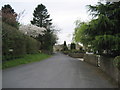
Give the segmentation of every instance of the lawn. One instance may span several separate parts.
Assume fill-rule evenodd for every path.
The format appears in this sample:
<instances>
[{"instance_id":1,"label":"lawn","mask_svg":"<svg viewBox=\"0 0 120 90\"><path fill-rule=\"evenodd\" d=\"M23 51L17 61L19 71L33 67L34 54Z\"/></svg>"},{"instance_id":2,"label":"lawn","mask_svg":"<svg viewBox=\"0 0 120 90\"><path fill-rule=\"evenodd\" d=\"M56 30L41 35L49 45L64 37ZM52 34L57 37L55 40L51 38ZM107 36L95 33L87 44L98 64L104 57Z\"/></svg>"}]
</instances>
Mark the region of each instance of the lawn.
<instances>
[{"instance_id":1,"label":"lawn","mask_svg":"<svg viewBox=\"0 0 120 90\"><path fill-rule=\"evenodd\" d=\"M41 53L37 54L30 54L26 55L22 58L12 60L4 62L2 65L2 69L8 68L16 66L23 64L25 64L39 61L43 60L50 57L52 55L42 54L44 53Z\"/></svg>"}]
</instances>

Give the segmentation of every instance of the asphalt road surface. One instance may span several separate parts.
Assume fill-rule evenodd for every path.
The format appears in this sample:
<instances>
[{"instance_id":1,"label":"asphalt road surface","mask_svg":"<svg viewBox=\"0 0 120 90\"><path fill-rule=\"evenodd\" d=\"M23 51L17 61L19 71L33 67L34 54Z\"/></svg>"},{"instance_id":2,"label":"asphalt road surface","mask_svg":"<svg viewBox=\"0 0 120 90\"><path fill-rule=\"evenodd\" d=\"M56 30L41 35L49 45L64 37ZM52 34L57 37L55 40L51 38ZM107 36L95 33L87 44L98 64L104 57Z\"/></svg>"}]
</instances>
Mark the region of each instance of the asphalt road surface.
<instances>
[{"instance_id":1,"label":"asphalt road surface","mask_svg":"<svg viewBox=\"0 0 120 90\"><path fill-rule=\"evenodd\" d=\"M99 72L98 68L91 65L85 62L83 62L77 59L64 55L60 53L58 53L56 54L50 58L42 61L28 64L24 65L22 65L4 70L3 71L3 88L113 88L117 86L115 85L114 85L109 81Z\"/></svg>"}]
</instances>

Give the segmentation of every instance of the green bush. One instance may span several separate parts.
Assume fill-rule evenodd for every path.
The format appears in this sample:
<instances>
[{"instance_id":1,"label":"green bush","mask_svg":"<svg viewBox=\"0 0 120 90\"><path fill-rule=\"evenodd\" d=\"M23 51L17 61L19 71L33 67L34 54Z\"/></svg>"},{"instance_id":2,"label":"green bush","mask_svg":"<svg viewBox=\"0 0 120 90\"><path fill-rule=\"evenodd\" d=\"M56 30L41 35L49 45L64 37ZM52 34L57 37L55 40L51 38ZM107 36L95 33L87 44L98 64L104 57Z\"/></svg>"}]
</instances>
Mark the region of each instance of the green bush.
<instances>
[{"instance_id":1,"label":"green bush","mask_svg":"<svg viewBox=\"0 0 120 90\"><path fill-rule=\"evenodd\" d=\"M23 54L24 56L25 52L25 49L23 48L25 43L23 43L24 40L23 35L24 34L22 34L15 28L7 24L3 23L2 26L2 44L3 52L2 50L3 56L3 61L4 59L7 60L12 59L16 57L18 57ZM8 50L12 49L14 51L11 52Z\"/></svg>"},{"instance_id":2,"label":"green bush","mask_svg":"<svg viewBox=\"0 0 120 90\"><path fill-rule=\"evenodd\" d=\"M64 42L62 51L68 51L68 48L65 40Z\"/></svg>"},{"instance_id":3,"label":"green bush","mask_svg":"<svg viewBox=\"0 0 120 90\"><path fill-rule=\"evenodd\" d=\"M40 43L36 40L30 37L26 36L25 40L26 42L26 50L27 54L29 54L38 53L39 51Z\"/></svg>"},{"instance_id":4,"label":"green bush","mask_svg":"<svg viewBox=\"0 0 120 90\"><path fill-rule=\"evenodd\" d=\"M38 52L40 43L36 40L31 37L25 35L15 28L3 22L2 27L2 48L3 50L2 52L3 58L2 57L3 62L5 60L10 60L12 59L21 57L25 55L26 54L36 53ZM14 51L9 51L12 50Z\"/></svg>"},{"instance_id":5,"label":"green bush","mask_svg":"<svg viewBox=\"0 0 120 90\"><path fill-rule=\"evenodd\" d=\"M116 56L118 57L115 57L114 62L114 66L118 68L120 71L120 56Z\"/></svg>"},{"instance_id":6,"label":"green bush","mask_svg":"<svg viewBox=\"0 0 120 90\"><path fill-rule=\"evenodd\" d=\"M75 43L71 43L70 48L71 50L76 49L76 44Z\"/></svg>"}]
</instances>

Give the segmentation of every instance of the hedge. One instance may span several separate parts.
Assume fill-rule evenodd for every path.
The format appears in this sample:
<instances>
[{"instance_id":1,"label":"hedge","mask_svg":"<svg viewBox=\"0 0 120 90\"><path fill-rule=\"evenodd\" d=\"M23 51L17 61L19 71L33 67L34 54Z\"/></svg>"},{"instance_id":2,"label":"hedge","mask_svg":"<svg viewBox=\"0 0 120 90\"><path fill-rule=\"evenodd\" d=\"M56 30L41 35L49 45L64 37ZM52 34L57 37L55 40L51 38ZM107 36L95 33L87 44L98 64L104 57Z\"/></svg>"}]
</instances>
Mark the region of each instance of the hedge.
<instances>
[{"instance_id":1,"label":"hedge","mask_svg":"<svg viewBox=\"0 0 120 90\"><path fill-rule=\"evenodd\" d=\"M2 25L2 54L3 58L2 59L3 61L10 60L12 59L21 57L25 55L26 54L28 54L37 53L39 50L40 43L36 40L31 37L25 35L15 28L3 22Z\"/></svg>"}]
</instances>

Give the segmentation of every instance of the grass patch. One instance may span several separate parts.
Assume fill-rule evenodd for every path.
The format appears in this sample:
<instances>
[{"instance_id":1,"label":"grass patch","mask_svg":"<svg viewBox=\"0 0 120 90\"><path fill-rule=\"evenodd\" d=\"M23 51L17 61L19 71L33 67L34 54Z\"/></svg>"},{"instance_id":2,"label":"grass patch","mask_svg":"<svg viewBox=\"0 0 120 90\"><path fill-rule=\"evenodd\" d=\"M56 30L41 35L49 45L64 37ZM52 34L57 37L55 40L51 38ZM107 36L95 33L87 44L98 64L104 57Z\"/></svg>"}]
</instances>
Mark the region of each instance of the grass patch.
<instances>
[{"instance_id":1,"label":"grass patch","mask_svg":"<svg viewBox=\"0 0 120 90\"><path fill-rule=\"evenodd\" d=\"M8 68L16 66L23 64L25 64L35 62L40 61L44 59L48 58L52 55L42 54L44 53L40 53L38 54L30 54L26 55L22 58L12 60L4 62L2 65L2 69Z\"/></svg>"}]
</instances>

